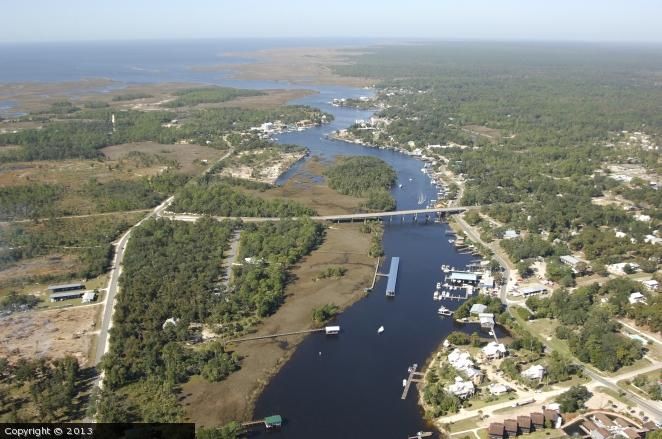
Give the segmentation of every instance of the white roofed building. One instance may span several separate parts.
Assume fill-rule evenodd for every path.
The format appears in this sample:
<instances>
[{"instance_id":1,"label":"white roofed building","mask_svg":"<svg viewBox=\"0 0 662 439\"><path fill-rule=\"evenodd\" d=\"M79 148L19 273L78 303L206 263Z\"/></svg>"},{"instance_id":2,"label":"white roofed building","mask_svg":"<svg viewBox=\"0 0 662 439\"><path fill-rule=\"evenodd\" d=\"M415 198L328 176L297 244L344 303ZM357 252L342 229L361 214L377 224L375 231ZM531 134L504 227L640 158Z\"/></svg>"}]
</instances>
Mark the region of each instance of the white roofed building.
<instances>
[{"instance_id":1,"label":"white roofed building","mask_svg":"<svg viewBox=\"0 0 662 439\"><path fill-rule=\"evenodd\" d=\"M544 366L537 364L539 365L535 365L531 366L527 369L522 372L521 375L527 378L534 380L538 380L542 379L545 373L545 370Z\"/></svg>"},{"instance_id":2,"label":"white roofed building","mask_svg":"<svg viewBox=\"0 0 662 439\"><path fill-rule=\"evenodd\" d=\"M646 304L646 297L640 292L633 292L635 293L631 293L628 299L628 300L630 304L637 304L639 303Z\"/></svg>"},{"instance_id":3,"label":"white roofed building","mask_svg":"<svg viewBox=\"0 0 662 439\"><path fill-rule=\"evenodd\" d=\"M495 342L491 342L481 349L486 359L497 359L502 357L506 355L507 350L504 344Z\"/></svg>"},{"instance_id":4,"label":"white roofed building","mask_svg":"<svg viewBox=\"0 0 662 439\"><path fill-rule=\"evenodd\" d=\"M455 383L448 387L448 391L461 399L465 399L473 395L475 391L475 387L472 381L465 381L459 377L455 377Z\"/></svg>"}]
</instances>

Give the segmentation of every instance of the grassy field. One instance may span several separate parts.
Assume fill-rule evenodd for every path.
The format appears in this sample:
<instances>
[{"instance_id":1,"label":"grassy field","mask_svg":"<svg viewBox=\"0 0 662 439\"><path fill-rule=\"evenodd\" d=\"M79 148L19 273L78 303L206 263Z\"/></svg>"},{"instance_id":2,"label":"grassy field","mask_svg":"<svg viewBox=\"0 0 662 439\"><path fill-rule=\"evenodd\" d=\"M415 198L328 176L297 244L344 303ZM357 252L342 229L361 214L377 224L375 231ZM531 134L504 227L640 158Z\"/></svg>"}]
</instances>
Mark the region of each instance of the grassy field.
<instances>
[{"instance_id":1,"label":"grassy field","mask_svg":"<svg viewBox=\"0 0 662 439\"><path fill-rule=\"evenodd\" d=\"M448 424L448 429L449 433L459 432L473 429L479 427L478 423L480 419L479 415L474 417L468 418L454 423Z\"/></svg>"}]
</instances>

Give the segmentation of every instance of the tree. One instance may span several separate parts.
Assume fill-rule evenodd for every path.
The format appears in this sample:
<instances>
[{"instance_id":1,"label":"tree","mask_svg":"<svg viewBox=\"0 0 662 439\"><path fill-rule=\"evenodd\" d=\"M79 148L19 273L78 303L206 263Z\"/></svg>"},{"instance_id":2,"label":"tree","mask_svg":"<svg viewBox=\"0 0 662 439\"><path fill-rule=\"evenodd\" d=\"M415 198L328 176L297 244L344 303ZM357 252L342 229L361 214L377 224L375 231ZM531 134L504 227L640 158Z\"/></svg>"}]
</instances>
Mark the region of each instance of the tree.
<instances>
[{"instance_id":1,"label":"tree","mask_svg":"<svg viewBox=\"0 0 662 439\"><path fill-rule=\"evenodd\" d=\"M573 386L567 391L563 393L556 398L556 402L560 404L561 413L568 413L575 412L584 407L584 404L592 395L585 386L581 385Z\"/></svg>"}]
</instances>

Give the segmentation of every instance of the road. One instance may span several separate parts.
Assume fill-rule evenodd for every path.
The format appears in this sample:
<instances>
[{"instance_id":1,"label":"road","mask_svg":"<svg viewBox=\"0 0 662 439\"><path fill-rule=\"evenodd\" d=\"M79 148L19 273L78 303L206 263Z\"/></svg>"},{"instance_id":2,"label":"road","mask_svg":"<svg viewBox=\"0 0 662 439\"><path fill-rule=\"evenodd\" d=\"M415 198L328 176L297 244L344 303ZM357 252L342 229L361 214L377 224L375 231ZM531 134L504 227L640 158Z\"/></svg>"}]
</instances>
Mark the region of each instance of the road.
<instances>
[{"instance_id":1,"label":"road","mask_svg":"<svg viewBox=\"0 0 662 439\"><path fill-rule=\"evenodd\" d=\"M310 219L317 221L347 221L351 220L376 219L387 217L391 217L409 215L445 213L459 213L476 207L469 207L460 206L456 207L434 208L381 212L333 215L321 216L311 216ZM256 222L279 221L283 218L277 217L213 217L218 220L235 220L240 219L244 222ZM199 214L179 214L168 212L165 216L174 220L195 222L204 216ZM291 219L297 219L296 217Z\"/></svg>"},{"instance_id":2,"label":"road","mask_svg":"<svg viewBox=\"0 0 662 439\"><path fill-rule=\"evenodd\" d=\"M457 216L456 220L458 224L469 238L473 241L479 243L485 247L492 250L494 259L500 264L504 271L504 279L507 281L501 286L500 295L500 299L502 303L507 304L507 294L508 282L511 276L511 271L509 268L508 262L502 257L499 254L492 246L482 240L479 235L461 216Z\"/></svg>"}]
</instances>

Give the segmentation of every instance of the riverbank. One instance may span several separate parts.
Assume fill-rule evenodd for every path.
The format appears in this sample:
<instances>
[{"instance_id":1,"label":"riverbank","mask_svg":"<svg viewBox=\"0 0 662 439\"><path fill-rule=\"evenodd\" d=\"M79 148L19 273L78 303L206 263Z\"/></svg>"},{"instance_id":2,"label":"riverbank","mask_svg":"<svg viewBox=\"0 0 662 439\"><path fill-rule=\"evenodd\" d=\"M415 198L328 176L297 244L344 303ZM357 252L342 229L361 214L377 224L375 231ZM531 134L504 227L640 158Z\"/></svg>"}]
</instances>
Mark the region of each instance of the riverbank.
<instances>
[{"instance_id":1,"label":"riverbank","mask_svg":"<svg viewBox=\"0 0 662 439\"><path fill-rule=\"evenodd\" d=\"M300 262L292 271L293 282L287 287L285 302L274 315L264 319L252 335L258 336L293 330L313 328L312 309L328 303L333 303L343 310L364 296L363 288L369 286L374 270L375 259L369 256L370 234L362 233L358 224L338 224L329 228L323 244ZM271 377L277 373L295 351L297 346L304 340L305 335L297 335L292 337L245 342L237 345L234 352L243 359L241 369L219 383L210 383L197 377L182 386L182 404L185 408L187 420L201 426L219 425L234 420L251 420L256 399ZM347 268L346 274L341 278L317 279L320 271L330 266ZM325 337L317 334L310 337Z\"/></svg>"}]
</instances>

